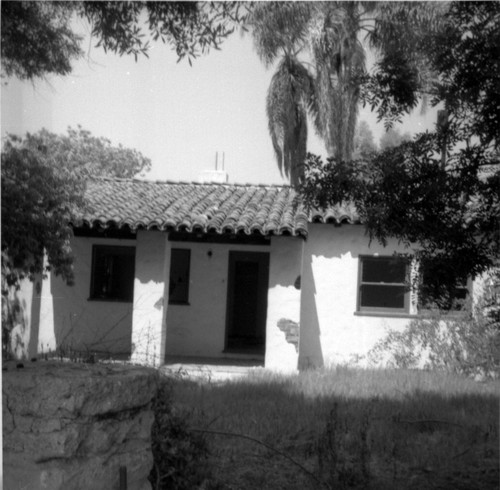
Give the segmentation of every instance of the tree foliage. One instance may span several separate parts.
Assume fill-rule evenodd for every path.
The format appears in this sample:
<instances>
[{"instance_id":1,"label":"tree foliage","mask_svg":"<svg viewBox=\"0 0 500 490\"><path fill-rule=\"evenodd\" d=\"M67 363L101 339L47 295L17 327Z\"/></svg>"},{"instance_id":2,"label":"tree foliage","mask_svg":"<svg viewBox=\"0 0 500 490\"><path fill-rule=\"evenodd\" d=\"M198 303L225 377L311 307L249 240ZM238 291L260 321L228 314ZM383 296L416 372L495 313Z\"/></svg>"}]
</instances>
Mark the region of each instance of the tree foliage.
<instances>
[{"instance_id":1,"label":"tree foliage","mask_svg":"<svg viewBox=\"0 0 500 490\"><path fill-rule=\"evenodd\" d=\"M1 194L2 234L1 238L2 254L2 289L17 285L20 278L44 271L43 259L45 250L55 273L62 276L69 284L73 282L72 263L73 259L68 244L71 233L68 223L74 210L82 203L82 182L77 175L65 167L60 168L45 148L29 147L15 137L10 137L4 144L1 157L2 169Z\"/></svg>"},{"instance_id":2,"label":"tree foliage","mask_svg":"<svg viewBox=\"0 0 500 490\"><path fill-rule=\"evenodd\" d=\"M1 3L1 59L2 71L8 76L15 75L22 79L32 79L48 74L56 73L61 75L65 75L71 72L71 60L83 54L79 45L82 39L70 29L71 10L63 3L9 1Z\"/></svg>"},{"instance_id":3,"label":"tree foliage","mask_svg":"<svg viewBox=\"0 0 500 490\"><path fill-rule=\"evenodd\" d=\"M86 178L93 176L131 177L150 168L151 162L137 151L111 145L108 139L95 137L81 128L75 130L70 128L67 135L55 135L45 130L20 138L10 135L5 139L1 156L2 161L1 176L2 234L1 238L3 287L16 286L20 278L46 272L43 260L45 251L49 269L71 284L74 280L72 267L73 259L69 245L72 234L69 223L76 209L84 205L83 196Z\"/></svg>"},{"instance_id":4,"label":"tree foliage","mask_svg":"<svg viewBox=\"0 0 500 490\"><path fill-rule=\"evenodd\" d=\"M415 80L405 89L413 92L408 97L420 97L425 88L433 104L442 103L447 108L448 120L437 126L436 131L419 135L412 141L384 151L368 163L364 161L348 162L330 158L325 166L318 157L308 156L308 178L302 189L310 206L327 206L346 200L354 202L371 238L385 244L389 237L395 237L408 246L414 246L426 281L425 293L436 299L450 294L458 278L474 277L498 263L500 256L500 180L498 143L500 100L500 75L498 55L500 24L500 7L498 3L458 2L448 6L442 29L421 38L419 48L425 51L431 67L438 77L430 89ZM390 120L406 111L406 102L395 99L389 91L376 102L375 110Z\"/></svg>"},{"instance_id":5,"label":"tree foliage","mask_svg":"<svg viewBox=\"0 0 500 490\"><path fill-rule=\"evenodd\" d=\"M91 176L130 178L150 170L152 162L135 149L124 148L121 144L113 146L108 138L92 136L91 132L78 126L77 130L69 127L66 135L58 135L43 129L34 134L27 134L23 141L23 145L29 149L42 149L51 155L53 164L60 168L65 167L78 174L81 179Z\"/></svg>"},{"instance_id":6,"label":"tree foliage","mask_svg":"<svg viewBox=\"0 0 500 490\"><path fill-rule=\"evenodd\" d=\"M139 55L147 55L150 43L159 40L173 47L180 59L187 58L190 64L192 59L212 48L218 49L223 41L234 31L235 25L242 21L246 13L245 5L234 2L141 2L137 1L121 2L104 1L100 2L86 1L65 2L10 1L1 3L1 58L3 75L31 80L51 74L66 75L71 72L71 62L84 54L81 46L82 38L72 28L71 21L75 16L89 22L92 37L95 41L95 46L119 55L132 55L137 59Z\"/></svg>"},{"instance_id":7,"label":"tree foliage","mask_svg":"<svg viewBox=\"0 0 500 490\"><path fill-rule=\"evenodd\" d=\"M386 116L394 103L408 112L416 106L417 98L413 92L409 95L406 86L411 83L427 81L431 75L424 62L417 41L422 33L429 29L438 9L434 2L266 2L254 5L247 19L247 25L252 32L257 52L267 67L281 59L268 92L267 107L270 133L279 167L295 187L303 177L304 168L301 164L299 175L293 170L298 166L294 156L306 154L305 125L307 121L304 115L309 113L317 132L324 141L328 154L340 160L350 160L353 156L355 131L360 101L381 105L380 109ZM364 50L367 44L371 46L378 60L374 74L367 75ZM283 149L290 146L285 136L292 134L301 135L295 139L295 153L289 154ZM381 99L389 93L391 98L389 102ZM289 80L289 83L277 83L277 80ZM283 89L283 95L277 95Z\"/></svg>"}]
</instances>

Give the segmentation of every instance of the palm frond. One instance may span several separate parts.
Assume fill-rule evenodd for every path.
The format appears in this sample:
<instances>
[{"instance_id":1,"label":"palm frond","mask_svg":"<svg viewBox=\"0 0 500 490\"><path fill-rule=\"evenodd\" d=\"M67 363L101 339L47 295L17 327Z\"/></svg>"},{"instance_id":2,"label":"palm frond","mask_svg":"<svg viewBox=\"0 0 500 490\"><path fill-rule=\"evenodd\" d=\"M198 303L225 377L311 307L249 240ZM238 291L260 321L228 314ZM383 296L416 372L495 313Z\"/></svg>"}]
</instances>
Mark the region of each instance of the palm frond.
<instances>
[{"instance_id":1,"label":"palm frond","mask_svg":"<svg viewBox=\"0 0 500 490\"><path fill-rule=\"evenodd\" d=\"M317 69L314 87L316 104L318 111L313 114L316 129L325 141L325 145L329 154L343 160L350 160L354 146L353 142L358 110L360 76L365 72L365 51L358 39L360 16L358 10L359 6L355 3L331 2L326 5L318 16L314 32L310 39L312 51Z\"/></svg>"},{"instance_id":2,"label":"palm frond","mask_svg":"<svg viewBox=\"0 0 500 490\"><path fill-rule=\"evenodd\" d=\"M273 76L267 95L266 108L268 119L269 130L278 166L280 173L291 180L292 185L296 185L301 174L301 167L306 155L307 131L307 110L313 91L313 80L307 69L294 58L285 57L280 63L276 72Z\"/></svg>"},{"instance_id":3,"label":"palm frond","mask_svg":"<svg viewBox=\"0 0 500 490\"><path fill-rule=\"evenodd\" d=\"M247 20L246 26L252 30L255 48L259 56L266 66L271 66L282 54L289 55L301 49L304 45L312 9L308 2L257 2Z\"/></svg>"}]
</instances>

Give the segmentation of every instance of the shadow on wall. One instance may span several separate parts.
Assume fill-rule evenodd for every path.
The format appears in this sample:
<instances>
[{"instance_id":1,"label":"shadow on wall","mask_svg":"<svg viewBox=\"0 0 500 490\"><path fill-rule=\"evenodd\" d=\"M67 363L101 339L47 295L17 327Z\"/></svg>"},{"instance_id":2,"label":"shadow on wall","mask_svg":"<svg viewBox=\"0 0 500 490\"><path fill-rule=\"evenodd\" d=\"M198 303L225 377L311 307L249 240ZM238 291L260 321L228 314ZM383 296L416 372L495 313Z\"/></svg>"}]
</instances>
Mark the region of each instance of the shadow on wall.
<instances>
[{"instance_id":1,"label":"shadow on wall","mask_svg":"<svg viewBox=\"0 0 500 490\"><path fill-rule=\"evenodd\" d=\"M30 326L30 332L28 349L29 357L31 358L36 356L38 351L38 345L40 321L41 307L41 299L43 283L43 279L39 277L33 282L32 299L31 307Z\"/></svg>"},{"instance_id":2,"label":"shadow on wall","mask_svg":"<svg viewBox=\"0 0 500 490\"><path fill-rule=\"evenodd\" d=\"M85 290L88 286L84 278L78 278L75 286L67 286L61 279L52 277L50 285L51 307L53 311L53 316L42 310L42 321L46 329L50 330L52 326L47 324L53 322L53 334L56 348L61 355L79 354L84 355L91 355L95 353L122 358L129 356L131 352L132 313L132 303L105 301L91 301L87 299L88 295Z\"/></svg>"},{"instance_id":3,"label":"shadow on wall","mask_svg":"<svg viewBox=\"0 0 500 490\"><path fill-rule=\"evenodd\" d=\"M301 316L300 321L301 329L299 343L299 353L298 366L300 370L324 366L324 361L321 343L321 337L320 327L316 304L316 289L312 265L312 255L303 256L301 283Z\"/></svg>"},{"instance_id":4,"label":"shadow on wall","mask_svg":"<svg viewBox=\"0 0 500 490\"><path fill-rule=\"evenodd\" d=\"M322 224L321 228L312 229L309 237L304 246L302 261L301 294L301 317L300 321L301 329L299 355L299 370L325 366L321 340L321 334L320 323L316 304L319 291L317 290L313 267L313 260L320 257L328 260L335 259L341 259L343 252L349 251L349 248L339 248L332 232L336 233L340 228ZM335 297L330 299L334 301Z\"/></svg>"}]
</instances>

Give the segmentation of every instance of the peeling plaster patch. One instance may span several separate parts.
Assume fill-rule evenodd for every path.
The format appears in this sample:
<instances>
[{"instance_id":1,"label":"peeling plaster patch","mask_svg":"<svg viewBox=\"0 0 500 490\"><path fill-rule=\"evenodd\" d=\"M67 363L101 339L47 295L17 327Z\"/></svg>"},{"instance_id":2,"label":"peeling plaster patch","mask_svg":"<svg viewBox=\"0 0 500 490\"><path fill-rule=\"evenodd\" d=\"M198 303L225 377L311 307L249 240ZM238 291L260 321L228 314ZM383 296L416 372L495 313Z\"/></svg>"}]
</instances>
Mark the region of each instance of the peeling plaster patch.
<instances>
[{"instance_id":1,"label":"peeling plaster patch","mask_svg":"<svg viewBox=\"0 0 500 490\"><path fill-rule=\"evenodd\" d=\"M162 297L153 305L157 310L161 310L163 308L164 302L163 297Z\"/></svg>"},{"instance_id":2,"label":"peeling plaster patch","mask_svg":"<svg viewBox=\"0 0 500 490\"><path fill-rule=\"evenodd\" d=\"M288 319L283 318L277 321L277 325L280 330L285 333L285 337L287 342L294 345L297 353L298 353L299 335L299 323L293 321Z\"/></svg>"}]
</instances>

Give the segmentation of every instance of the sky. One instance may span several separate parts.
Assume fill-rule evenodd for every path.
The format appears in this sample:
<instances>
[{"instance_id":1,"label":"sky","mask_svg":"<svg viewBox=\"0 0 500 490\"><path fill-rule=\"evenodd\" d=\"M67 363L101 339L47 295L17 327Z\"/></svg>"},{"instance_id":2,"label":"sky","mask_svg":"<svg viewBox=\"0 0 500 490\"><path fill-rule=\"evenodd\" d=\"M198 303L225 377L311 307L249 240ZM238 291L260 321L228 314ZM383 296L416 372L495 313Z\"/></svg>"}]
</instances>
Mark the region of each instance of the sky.
<instances>
[{"instance_id":1,"label":"sky","mask_svg":"<svg viewBox=\"0 0 500 490\"><path fill-rule=\"evenodd\" d=\"M50 76L45 80L24 83L12 78L1 86L1 132L22 135L45 128L53 133L65 133L69 126L76 128L79 124L95 136L108 138L114 144L138 150L152 161L152 170L144 177L149 180L197 181L201 172L215 169L216 151L220 167L224 153L224 165L231 183L272 184L284 185L288 181L279 173L269 135L265 107L266 93L273 74L273 68L266 69L256 54L250 35L241 36L237 31L223 43L220 51L212 50L194 61L191 67L186 60L177 62L177 56L170 46L153 42L148 58L113 55L91 45L86 24L77 20L74 28L84 36L85 58L73 63L73 72L67 76ZM422 116L418 110L410 117L406 117L399 130L413 134L432 127L437 119L433 110ZM368 108L360 108L359 120L368 121L377 143L385 130ZM310 127L308 141L308 151L325 156L324 145Z\"/></svg>"}]
</instances>

